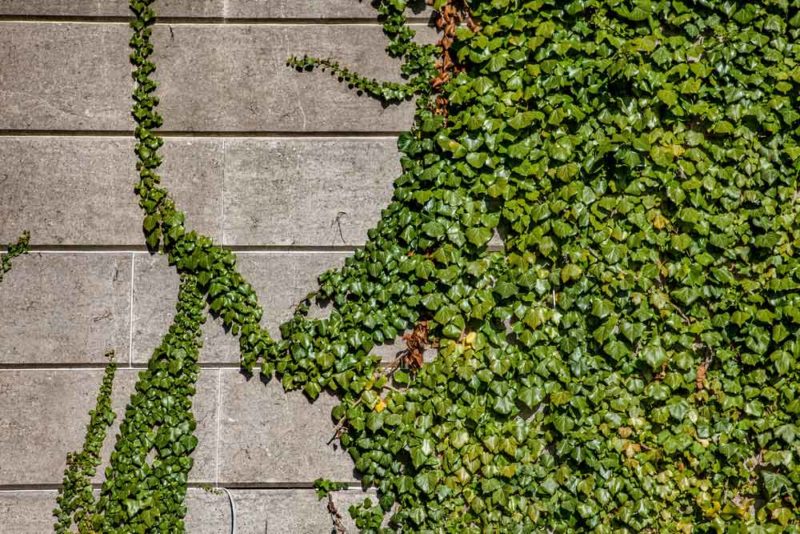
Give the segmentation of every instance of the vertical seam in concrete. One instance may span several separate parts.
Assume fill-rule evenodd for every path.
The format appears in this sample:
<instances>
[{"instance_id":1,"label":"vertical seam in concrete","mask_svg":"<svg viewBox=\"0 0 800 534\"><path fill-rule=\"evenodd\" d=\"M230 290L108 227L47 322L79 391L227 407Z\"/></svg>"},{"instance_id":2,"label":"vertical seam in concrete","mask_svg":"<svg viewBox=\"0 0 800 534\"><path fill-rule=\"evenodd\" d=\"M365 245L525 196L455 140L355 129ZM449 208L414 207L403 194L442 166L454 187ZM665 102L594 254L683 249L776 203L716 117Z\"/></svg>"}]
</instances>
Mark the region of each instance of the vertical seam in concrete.
<instances>
[{"instance_id":1,"label":"vertical seam in concrete","mask_svg":"<svg viewBox=\"0 0 800 534\"><path fill-rule=\"evenodd\" d=\"M221 207L221 217L220 224L221 242L224 246L226 244L225 227L226 227L225 220L225 205L226 199L225 182L225 178L227 167L227 152L226 139L222 137L222 149L223 153L222 172L222 184Z\"/></svg>"},{"instance_id":2,"label":"vertical seam in concrete","mask_svg":"<svg viewBox=\"0 0 800 534\"><path fill-rule=\"evenodd\" d=\"M221 382L223 368L219 368L217 371L218 375L217 386L216 419L215 444L215 487L219 487L219 482L220 462L219 458L220 440L220 433L222 409L221 407L222 399L222 391Z\"/></svg>"},{"instance_id":3,"label":"vertical seam in concrete","mask_svg":"<svg viewBox=\"0 0 800 534\"><path fill-rule=\"evenodd\" d=\"M131 269L130 273L131 277L130 284L130 291L129 312L130 316L129 321L129 368L132 368L133 342L134 320L135 315L134 312L134 297L135 255L131 253Z\"/></svg>"}]
</instances>

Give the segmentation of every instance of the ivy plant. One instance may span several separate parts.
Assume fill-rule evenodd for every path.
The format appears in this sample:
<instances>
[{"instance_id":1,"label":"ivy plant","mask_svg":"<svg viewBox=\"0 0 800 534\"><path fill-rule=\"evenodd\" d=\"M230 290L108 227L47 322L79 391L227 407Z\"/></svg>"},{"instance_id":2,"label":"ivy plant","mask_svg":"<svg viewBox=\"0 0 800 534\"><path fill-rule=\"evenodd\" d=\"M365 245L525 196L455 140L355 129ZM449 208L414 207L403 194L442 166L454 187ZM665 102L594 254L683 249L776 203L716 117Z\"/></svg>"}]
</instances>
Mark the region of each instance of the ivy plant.
<instances>
[{"instance_id":1,"label":"ivy plant","mask_svg":"<svg viewBox=\"0 0 800 534\"><path fill-rule=\"evenodd\" d=\"M357 89L390 102L416 96L415 126L399 138L402 167L392 199L365 245L339 268L327 272L274 341L260 327L261 310L253 291L236 269L235 256L185 227L185 218L159 182L160 145L150 29L155 20L151 0L133 0L134 91L140 200L148 246L167 255L183 279L176 322L141 377L97 508L102 531L180 531L192 440L191 397L196 376L197 330L207 305L240 341L244 370L278 376L286 390L301 388L312 401L325 389L341 399L333 414L340 442L352 456L365 486L377 487L377 496L349 509L363 531L547 532L800 532L800 427L800 339L800 267L799 146L800 1L768 0L763 2L650 0L435 0L442 36L437 47L416 44L405 17L405 0L378 1L393 55L401 58L407 83L388 84L360 76L330 60L290 60L300 68L327 67ZM372 349L401 338L408 348L387 366ZM328 317L311 318L312 303L331 303ZM502 250L490 245L495 236L502 238ZM426 363L424 352L435 349L436 357Z\"/></svg>"},{"instance_id":2,"label":"ivy plant","mask_svg":"<svg viewBox=\"0 0 800 534\"><path fill-rule=\"evenodd\" d=\"M27 254L29 251L30 233L26 230L19 238L16 243L7 246L7 252L0 256L0 282L2 282L5 274L11 270L12 264L12 260L20 255Z\"/></svg>"},{"instance_id":3,"label":"ivy plant","mask_svg":"<svg viewBox=\"0 0 800 534\"><path fill-rule=\"evenodd\" d=\"M57 508L52 512L58 521L55 525L55 531L60 534L70 532L73 522L79 532L94 532L95 500L93 493L92 478L101 462L101 454L108 427L112 424L116 416L111 407L111 398L113 383L117 368L112 351L106 355L110 361L105 370L95 407L90 413L90 420L83 446L81 451L68 454L67 459L67 467L57 501Z\"/></svg>"}]
</instances>

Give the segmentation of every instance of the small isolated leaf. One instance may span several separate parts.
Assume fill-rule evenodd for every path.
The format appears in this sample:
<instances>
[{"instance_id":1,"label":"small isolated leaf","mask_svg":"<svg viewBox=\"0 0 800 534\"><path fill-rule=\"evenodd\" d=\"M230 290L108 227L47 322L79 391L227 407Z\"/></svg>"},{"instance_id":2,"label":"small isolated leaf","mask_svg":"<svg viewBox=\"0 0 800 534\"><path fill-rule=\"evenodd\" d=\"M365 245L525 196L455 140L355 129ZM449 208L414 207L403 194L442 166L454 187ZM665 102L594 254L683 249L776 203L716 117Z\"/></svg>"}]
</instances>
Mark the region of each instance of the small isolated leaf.
<instances>
[{"instance_id":1,"label":"small isolated leaf","mask_svg":"<svg viewBox=\"0 0 800 534\"><path fill-rule=\"evenodd\" d=\"M780 376L788 373L791 369L793 365L794 360L791 354L786 351L780 350L771 354L770 358L774 363L776 370Z\"/></svg>"},{"instance_id":2,"label":"small isolated leaf","mask_svg":"<svg viewBox=\"0 0 800 534\"><path fill-rule=\"evenodd\" d=\"M784 475L764 470L761 473L765 489L771 498L780 495L785 490L792 487L791 483Z\"/></svg>"},{"instance_id":3,"label":"small isolated leaf","mask_svg":"<svg viewBox=\"0 0 800 534\"><path fill-rule=\"evenodd\" d=\"M497 397L492 408L496 411L502 414L506 415L510 413L514 407L514 400L506 396L501 397Z\"/></svg>"},{"instance_id":4,"label":"small isolated leaf","mask_svg":"<svg viewBox=\"0 0 800 534\"><path fill-rule=\"evenodd\" d=\"M527 112L518 113L508 121L508 125L516 130L520 130L525 128L529 126L533 121L535 117L535 112L525 111Z\"/></svg>"},{"instance_id":5,"label":"small isolated leaf","mask_svg":"<svg viewBox=\"0 0 800 534\"><path fill-rule=\"evenodd\" d=\"M436 472L425 472L420 474L415 477L415 484L423 493L427 494L431 494L435 488L438 483L438 478Z\"/></svg>"},{"instance_id":6,"label":"small isolated leaf","mask_svg":"<svg viewBox=\"0 0 800 534\"><path fill-rule=\"evenodd\" d=\"M431 221L422 225L422 229L427 235L431 237L436 238L442 237L445 233L445 226L437 221Z\"/></svg>"},{"instance_id":7,"label":"small isolated leaf","mask_svg":"<svg viewBox=\"0 0 800 534\"><path fill-rule=\"evenodd\" d=\"M461 449L468 442L469 438L469 433L465 430L457 430L452 433L450 437L450 444L457 449Z\"/></svg>"},{"instance_id":8,"label":"small isolated leaf","mask_svg":"<svg viewBox=\"0 0 800 534\"><path fill-rule=\"evenodd\" d=\"M712 128L712 131L718 134L726 134L734 132L734 126L730 122L722 120L724 121L717 122Z\"/></svg>"}]
</instances>

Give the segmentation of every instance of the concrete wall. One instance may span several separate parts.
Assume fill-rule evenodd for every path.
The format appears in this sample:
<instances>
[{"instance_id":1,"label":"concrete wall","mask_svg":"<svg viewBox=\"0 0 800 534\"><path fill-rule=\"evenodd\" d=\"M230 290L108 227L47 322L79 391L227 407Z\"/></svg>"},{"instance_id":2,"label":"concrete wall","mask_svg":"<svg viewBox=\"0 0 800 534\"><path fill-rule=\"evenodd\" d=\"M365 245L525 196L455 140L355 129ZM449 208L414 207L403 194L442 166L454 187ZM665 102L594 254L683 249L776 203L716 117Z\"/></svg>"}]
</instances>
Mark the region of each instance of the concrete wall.
<instances>
[{"instance_id":1,"label":"concrete wall","mask_svg":"<svg viewBox=\"0 0 800 534\"><path fill-rule=\"evenodd\" d=\"M79 449L101 378L104 352L114 348L121 364L113 398L120 417L137 376L170 321L177 293L177 277L162 258L149 256L142 245L141 217L132 188L136 180L129 113L131 88L126 0L0 0L0 244L14 240L24 228L31 230L34 252L17 260L0 290L0 531L11 534L48 532L67 452ZM412 105L386 107L348 90L323 73L300 74L284 66L287 56L306 53L339 58L363 73L398 80L398 65L383 54L386 40L368 2L353 0L162 0L156 6L164 17L155 32L165 148L164 181L188 216L188 225L239 251L241 270L256 288L266 309L265 324L273 333L324 270L338 264L361 243L391 197L391 183L400 171L395 137L411 125ZM199 438L189 502L188 532L228 532L230 515L227 495L202 491L201 484L231 488L238 512L239 533L328 532L331 524L324 502L318 502L310 485L319 476L356 482L350 457L326 444L333 432L330 397L310 405L300 393L285 394L278 384L245 379L238 371L236 346L217 323L209 322L195 407ZM414 18L424 40L434 38L425 21L430 13L420 10ZM364 495L355 489L336 495L340 510Z\"/></svg>"}]
</instances>

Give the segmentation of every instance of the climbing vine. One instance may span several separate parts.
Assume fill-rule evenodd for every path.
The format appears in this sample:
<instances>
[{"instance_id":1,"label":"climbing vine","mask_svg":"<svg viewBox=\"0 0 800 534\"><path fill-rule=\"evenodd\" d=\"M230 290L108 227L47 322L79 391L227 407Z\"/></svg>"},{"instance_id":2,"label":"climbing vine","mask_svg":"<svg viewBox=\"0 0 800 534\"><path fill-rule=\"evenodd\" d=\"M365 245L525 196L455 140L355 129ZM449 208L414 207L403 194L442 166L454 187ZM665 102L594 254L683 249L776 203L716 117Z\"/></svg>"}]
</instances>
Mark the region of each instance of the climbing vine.
<instances>
[{"instance_id":1,"label":"climbing vine","mask_svg":"<svg viewBox=\"0 0 800 534\"><path fill-rule=\"evenodd\" d=\"M74 522L79 532L92 532L96 530L94 522L96 511L92 484L91 480L101 462L101 452L108 428L113 422L116 416L111 407L111 398L113 383L117 368L112 351L106 355L110 361L105 370L95 407L90 413L90 420L81 452L67 454L67 467L57 501L57 507L53 513L58 520L54 527L58 534L69 532Z\"/></svg>"},{"instance_id":2,"label":"climbing vine","mask_svg":"<svg viewBox=\"0 0 800 534\"><path fill-rule=\"evenodd\" d=\"M434 61L437 49L432 45L419 45L413 41L416 32L408 26L405 14L405 3L385 2L377 2L377 8L385 34L391 39L387 51L390 56L403 59L401 70L403 76L408 80L404 83L384 82L362 76L328 58L290 57L286 64L300 70L312 70L316 68L328 71L350 87L387 103L397 103L429 92L431 81L436 75L436 65Z\"/></svg>"},{"instance_id":3,"label":"climbing vine","mask_svg":"<svg viewBox=\"0 0 800 534\"><path fill-rule=\"evenodd\" d=\"M365 486L376 486L379 495L349 510L361 530L533 531L800 532L800 428L800 365L799 158L800 2L795 1L507 0L435 1L443 36L437 47L416 44L405 17L405 0L378 1L393 55L401 58L407 82L387 84L361 76L331 60L291 59L298 68L326 67L358 90L393 103L417 95L414 128L399 137L403 173L379 223L344 266L321 275L319 290L302 303L274 342L259 326L262 312L252 289L237 271L234 255L184 227L184 217L159 183L160 145L151 53L152 0L133 0L134 93L140 198L148 247L167 255L183 279L175 323L137 385L97 509L102 530L181 530L193 426L190 408L196 374L197 332L207 305L240 340L243 369L278 376L286 389L302 388L311 399L330 389L342 401L333 411L339 440L352 456ZM372 352L375 346L401 338L408 348L387 366ZM332 303L329 317L311 318L312 304ZM503 239L502 251L488 245L495 235Z\"/></svg>"},{"instance_id":4,"label":"climbing vine","mask_svg":"<svg viewBox=\"0 0 800 534\"><path fill-rule=\"evenodd\" d=\"M21 255L28 253L29 248L30 234L26 230L20 237L16 243L8 245L6 254L0 256L0 282L2 282L5 274L11 270L12 264L12 260Z\"/></svg>"}]
</instances>

